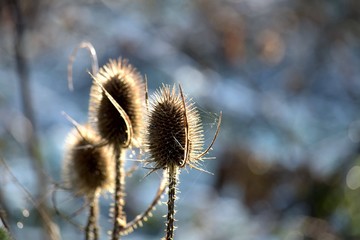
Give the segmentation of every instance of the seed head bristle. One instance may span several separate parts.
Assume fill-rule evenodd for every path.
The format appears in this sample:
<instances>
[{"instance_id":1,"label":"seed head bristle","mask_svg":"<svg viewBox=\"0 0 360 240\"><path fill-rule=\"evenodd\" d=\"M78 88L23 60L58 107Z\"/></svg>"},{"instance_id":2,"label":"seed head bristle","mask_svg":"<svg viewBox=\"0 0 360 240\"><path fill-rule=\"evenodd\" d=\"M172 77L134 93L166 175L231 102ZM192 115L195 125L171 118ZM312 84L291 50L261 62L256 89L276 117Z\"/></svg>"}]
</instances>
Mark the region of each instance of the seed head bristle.
<instances>
[{"instance_id":1,"label":"seed head bristle","mask_svg":"<svg viewBox=\"0 0 360 240\"><path fill-rule=\"evenodd\" d=\"M176 166L183 167L184 160L194 166L198 163L196 157L200 154L203 148L204 143L202 126L198 112L194 104L190 101L183 100L181 95L176 92L175 86L171 87L167 85L163 85L161 89L156 91L152 100L151 107L147 121L146 140L146 146L150 156L150 162L154 162L154 169L166 168L170 166ZM186 135L188 136L187 155L187 159L183 159L185 158ZM188 133L186 134L186 122L187 124Z\"/></svg>"},{"instance_id":2,"label":"seed head bristle","mask_svg":"<svg viewBox=\"0 0 360 240\"><path fill-rule=\"evenodd\" d=\"M124 110L129 117L133 131L133 138L136 142L140 142L140 134L143 120L142 111L144 100L144 84L141 76L133 66L129 64L127 60L117 59L119 60L110 60L109 63L102 67L94 77L109 93ZM104 93L99 85L94 83L91 89L89 111L89 118L94 127L98 131L102 138L109 142L107 143L121 145L127 141L128 136L126 123L124 119L120 116L118 111Z\"/></svg>"},{"instance_id":3,"label":"seed head bristle","mask_svg":"<svg viewBox=\"0 0 360 240\"><path fill-rule=\"evenodd\" d=\"M66 186L73 190L78 195L92 196L98 192L107 190L112 191L114 179L113 174L113 163L112 156L108 154L110 152L105 146L101 147L95 146L101 139L89 125L79 126L79 129L73 129L69 134L66 140L66 152L63 167L63 178Z\"/></svg>"}]
</instances>

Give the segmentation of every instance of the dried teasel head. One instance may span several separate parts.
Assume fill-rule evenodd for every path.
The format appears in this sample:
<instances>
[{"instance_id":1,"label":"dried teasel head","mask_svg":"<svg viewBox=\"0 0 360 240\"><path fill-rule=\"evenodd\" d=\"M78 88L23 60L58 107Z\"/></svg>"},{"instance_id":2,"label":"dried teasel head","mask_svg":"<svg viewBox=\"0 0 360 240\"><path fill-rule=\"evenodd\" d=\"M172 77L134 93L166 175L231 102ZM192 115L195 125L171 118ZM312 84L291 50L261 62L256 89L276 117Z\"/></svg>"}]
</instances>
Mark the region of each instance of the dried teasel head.
<instances>
[{"instance_id":1,"label":"dried teasel head","mask_svg":"<svg viewBox=\"0 0 360 240\"><path fill-rule=\"evenodd\" d=\"M140 134L143 120L142 111L144 100L144 84L141 76L134 67L129 64L126 60L119 59L117 60L110 60L109 63L102 67L94 77L94 83L91 89L90 99L89 114L90 121L101 136L104 139L110 144L123 146L132 140L133 145L140 141ZM125 112L122 116L106 94L110 95L123 110ZM106 89L107 93L102 90ZM132 139L128 138L132 135Z\"/></svg>"},{"instance_id":2,"label":"dried teasel head","mask_svg":"<svg viewBox=\"0 0 360 240\"><path fill-rule=\"evenodd\" d=\"M180 87L180 92L177 92L175 86L171 88L169 85L163 85L161 89L155 92L147 120L146 141L147 150L150 155L150 162L154 162L154 169L173 167L183 167L187 164L192 167L196 167L198 162L201 158L204 142L202 124L200 120L199 114L193 102L185 100Z\"/></svg>"},{"instance_id":3,"label":"dried teasel head","mask_svg":"<svg viewBox=\"0 0 360 240\"><path fill-rule=\"evenodd\" d=\"M66 152L63 167L63 178L66 186L76 193L76 194L91 197L100 192L105 190L112 191L114 179L113 174L113 159L111 155L109 155L110 151L104 146L100 147L95 145L100 141L100 138L94 130L87 124L87 125L78 126L70 132L66 140Z\"/></svg>"}]
</instances>

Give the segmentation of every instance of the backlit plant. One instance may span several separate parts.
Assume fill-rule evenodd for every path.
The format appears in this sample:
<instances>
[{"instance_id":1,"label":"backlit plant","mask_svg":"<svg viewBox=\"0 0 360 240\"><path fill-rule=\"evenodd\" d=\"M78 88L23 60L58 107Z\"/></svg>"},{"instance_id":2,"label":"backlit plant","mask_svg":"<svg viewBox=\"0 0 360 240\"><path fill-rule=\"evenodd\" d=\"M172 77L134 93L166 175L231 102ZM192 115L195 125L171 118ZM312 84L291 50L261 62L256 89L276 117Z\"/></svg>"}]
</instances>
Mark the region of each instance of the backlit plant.
<instances>
[{"instance_id":1,"label":"backlit plant","mask_svg":"<svg viewBox=\"0 0 360 240\"><path fill-rule=\"evenodd\" d=\"M150 216L152 211L159 202L162 194L168 187L168 212L166 218L166 239L174 239L175 204L179 171L187 166L203 171L200 164L214 143L219 131L221 119L221 113L219 118L216 133L209 147L204 150L204 139L201 119L194 102L186 99L180 85L178 89L164 85L151 96L149 105L146 84L138 71L124 59L112 60L98 70L95 50L90 43L82 43L79 47L88 49L92 56L93 63L92 74L93 82L90 93L89 114L89 123L80 125L73 121L75 128L68 138L67 143L67 151L64 162L64 180L70 190L85 197L89 203L89 218L85 233L86 239L99 239L97 216L98 195L103 191L108 190L114 193L114 205L112 217L113 225L110 238L114 240L131 232ZM124 210L125 202L125 190L126 173L124 169L125 156L126 150L135 147L145 150L148 155L145 165L151 169L149 174L160 169L164 170L163 178L154 199L145 211L129 222ZM69 80L69 87L73 82ZM74 59L75 51L72 57Z\"/></svg>"}]
</instances>

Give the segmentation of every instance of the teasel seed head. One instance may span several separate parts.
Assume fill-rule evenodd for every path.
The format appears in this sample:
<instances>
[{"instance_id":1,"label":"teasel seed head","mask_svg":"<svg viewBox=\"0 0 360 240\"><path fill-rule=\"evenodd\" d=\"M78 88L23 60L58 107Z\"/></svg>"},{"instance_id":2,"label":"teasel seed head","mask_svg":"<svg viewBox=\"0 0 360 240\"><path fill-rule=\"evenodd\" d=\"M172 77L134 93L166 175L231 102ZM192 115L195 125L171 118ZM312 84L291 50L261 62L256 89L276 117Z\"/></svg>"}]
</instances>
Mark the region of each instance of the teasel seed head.
<instances>
[{"instance_id":1,"label":"teasel seed head","mask_svg":"<svg viewBox=\"0 0 360 240\"><path fill-rule=\"evenodd\" d=\"M92 197L99 192L107 190L112 191L114 181L113 172L113 159L107 146L100 147L95 145L100 142L100 138L94 130L87 124L78 126L70 132L66 140L66 152L63 167L63 178L66 186L79 195L83 195L88 197Z\"/></svg>"},{"instance_id":2,"label":"teasel seed head","mask_svg":"<svg viewBox=\"0 0 360 240\"><path fill-rule=\"evenodd\" d=\"M190 100L186 101L180 87L180 93L176 91L175 86L171 87L167 85L163 85L161 89L156 91L153 98L147 121L146 138L146 146L150 156L150 162L154 162L154 169L167 168L171 166L183 167L187 164L192 167L197 165L199 158L197 158L201 153L204 143L202 125L197 109Z\"/></svg>"},{"instance_id":3,"label":"teasel seed head","mask_svg":"<svg viewBox=\"0 0 360 240\"><path fill-rule=\"evenodd\" d=\"M111 144L122 145L126 142L129 136L127 125L131 124L132 130L132 140L136 140L132 144L137 146L136 142L140 142L140 134L142 126L143 117L142 112L144 100L144 84L141 76L133 66L129 64L127 60L120 59L116 60L110 60L109 63L102 67L94 77L96 80L92 86L90 95L89 118L94 127L99 133L101 137ZM129 123L122 117L99 85L101 84L126 113L131 123Z\"/></svg>"}]
</instances>

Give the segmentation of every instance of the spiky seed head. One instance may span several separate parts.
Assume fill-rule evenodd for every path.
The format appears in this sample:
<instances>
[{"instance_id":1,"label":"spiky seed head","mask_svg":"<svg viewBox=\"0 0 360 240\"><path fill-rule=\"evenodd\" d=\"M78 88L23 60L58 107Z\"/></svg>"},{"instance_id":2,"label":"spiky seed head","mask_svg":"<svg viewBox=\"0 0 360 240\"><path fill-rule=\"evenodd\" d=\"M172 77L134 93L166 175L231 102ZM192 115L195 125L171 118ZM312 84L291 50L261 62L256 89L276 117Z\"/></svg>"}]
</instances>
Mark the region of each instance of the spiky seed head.
<instances>
[{"instance_id":1,"label":"spiky seed head","mask_svg":"<svg viewBox=\"0 0 360 240\"><path fill-rule=\"evenodd\" d=\"M110 60L109 63L102 67L96 75L95 77L97 81L103 85L103 86L115 100L124 110L129 117L133 130L133 139L135 142L139 142L143 119L142 111L144 100L144 84L141 76L133 66L129 64L127 60L123 60L119 58L118 60ZM120 115L118 111L107 97L98 84L94 83L91 88L89 112L89 119L102 138L106 140L111 144L122 145L127 140L128 136L126 122Z\"/></svg>"},{"instance_id":2,"label":"spiky seed head","mask_svg":"<svg viewBox=\"0 0 360 240\"><path fill-rule=\"evenodd\" d=\"M100 147L95 145L99 143L101 139L93 129L88 124L79 127L78 129L73 129L69 134L66 140L65 158L63 164L63 178L67 187L74 191L77 195L92 196L100 192L100 191L111 190L113 186L114 179L113 174L113 159L108 148L104 146Z\"/></svg>"},{"instance_id":3,"label":"spiky seed head","mask_svg":"<svg viewBox=\"0 0 360 240\"><path fill-rule=\"evenodd\" d=\"M147 119L146 140L146 146L150 156L150 161L154 163L154 169L178 166L183 166L183 162L184 160L191 165L196 165L197 161L196 157L201 153L204 144L202 126L198 112L194 104L190 101L183 100L180 93L176 92L175 86L171 87L167 85L163 85L161 89L156 91L152 99L151 108ZM188 128L188 151L187 160L184 159L185 153L186 133L185 129L186 123L187 120ZM186 111L186 120L185 117L185 109Z\"/></svg>"}]
</instances>

